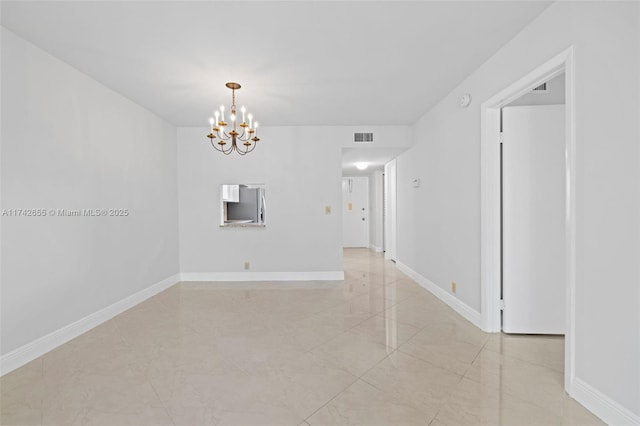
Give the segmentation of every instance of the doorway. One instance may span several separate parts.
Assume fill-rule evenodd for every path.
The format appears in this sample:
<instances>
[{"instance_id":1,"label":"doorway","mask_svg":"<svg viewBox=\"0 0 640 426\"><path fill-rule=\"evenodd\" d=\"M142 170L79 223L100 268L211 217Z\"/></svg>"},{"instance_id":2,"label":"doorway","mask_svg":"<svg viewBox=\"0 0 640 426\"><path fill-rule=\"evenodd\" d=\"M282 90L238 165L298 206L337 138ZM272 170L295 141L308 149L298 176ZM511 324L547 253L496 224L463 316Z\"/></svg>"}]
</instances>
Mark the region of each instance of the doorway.
<instances>
[{"instance_id":1,"label":"doorway","mask_svg":"<svg viewBox=\"0 0 640 426\"><path fill-rule=\"evenodd\" d=\"M369 182L368 177L359 177L344 177L342 180L342 205L343 213L342 217L343 247L348 248L369 248Z\"/></svg>"},{"instance_id":2,"label":"doorway","mask_svg":"<svg viewBox=\"0 0 640 426\"><path fill-rule=\"evenodd\" d=\"M545 334L564 335L565 322L564 223L564 97L561 104L507 106L502 109L501 170L501 194L502 216L501 236L502 256L502 331L506 333L523 334ZM536 93L537 99L550 98L551 93ZM563 74L553 80L564 80Z\"/></svg>"},{"instance_id":3,"label":"doorway","mask_svg":"<svg viewBox=\"0 0 640 426\"><path fill-rule=\"evenodd\" d=\"M564 195L563 223L564 245L563 253L565 269L562 284L565 295L565 389L571 394L575 372L574 368L575 350L575 314L574 310L575 288L575 158L573 48L569 48L498 93L481 105L481 300L482 330L490 332L501 332L501 290L502 270L501 207L500 114L502 108L535 88L565 72L565 108L564 115L565 127L563 151Z\"/></svg>"}]
</instances>

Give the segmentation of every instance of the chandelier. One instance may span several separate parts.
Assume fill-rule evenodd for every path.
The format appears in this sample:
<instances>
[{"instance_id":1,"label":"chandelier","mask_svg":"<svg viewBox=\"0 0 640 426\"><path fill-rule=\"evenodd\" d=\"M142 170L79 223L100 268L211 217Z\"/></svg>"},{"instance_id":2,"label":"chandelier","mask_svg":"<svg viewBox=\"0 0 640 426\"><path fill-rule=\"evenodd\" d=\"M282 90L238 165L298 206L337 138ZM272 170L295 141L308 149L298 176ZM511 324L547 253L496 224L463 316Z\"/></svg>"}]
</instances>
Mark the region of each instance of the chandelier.
<instances>
[{"instance_id":1,"label":"chandelier","mask_svg":"<svg viewBox=\"0 0 640 426\"><path fill-rule=\"evenodd\" d=\"M225 109L224 105L214 112L215 118L211 117L209 121L211 131L207 136L210 140L212 146L217 150L227 155L234 151L241 155L245 155L254 150L259 140L257 136L258 122L253 120L252 114L246 114L246 109L243 105L240 110L242 115L242 120L240 124L237 123L236 107L235 102L235 91L241 88L240 84L233 82L227 82L226 87L232 90L231 118L231 130L227 132L225 129L228 125L225 121ZM238 132L238 126L242 129ZM245 119L245 113L248 122ZM218 139L217 143L214 139Z\"/></svg>"}]
</instances>

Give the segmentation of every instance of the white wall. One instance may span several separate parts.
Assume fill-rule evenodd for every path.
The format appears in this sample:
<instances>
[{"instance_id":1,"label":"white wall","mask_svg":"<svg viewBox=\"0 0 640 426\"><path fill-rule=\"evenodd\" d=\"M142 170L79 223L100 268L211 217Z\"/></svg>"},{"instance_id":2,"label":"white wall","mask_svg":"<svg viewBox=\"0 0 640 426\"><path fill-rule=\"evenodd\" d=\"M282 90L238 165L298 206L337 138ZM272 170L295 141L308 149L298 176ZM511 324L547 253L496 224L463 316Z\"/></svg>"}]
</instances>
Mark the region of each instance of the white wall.
<instances>
[{"instance_id":1,"label":"white wall","mask_svg":"<svg viewBox=\"0 0 640 426\"><path fill-rule=\"evenodd\" d=\"M94 209L125 208L131 213L126 217L2 217L2 260L1 344L3 355L61 328L171 276L178 272L177 210L176 129L154 115L3 28L2 33L2 92L1 169L2 209Z\"/></svg>"},{"instance_id":2,"label":"white wall","mask_svg":"<svg viewBox=\"0 0 640 426\"><path fill-rule=\"evenodd\" d=\"M249 261L253 273L276 272L342 272L341 149L352 145L353 132L362 131L363 127L263 127L258 148L244 158L234 154L226 156L213 150L206 137L206 128L178 128L178 143L180 250L181 271L190 279L211 279L230 276L218 274L228 272L243 273L243 262ZM220 228L219 223L219 185L223 183L262 183L266 185L267 225L264 229ZM400 141L406 144L410 139L409 126L390 126L386 127L366 126L367 131L376 131L376 146L394 146ZM332 206L331 215L325 215L325 206ZM258 279L261 275L251 274Z\"/></svg>"},{"instance_id":3,"label":"white wall","mask_svg":"<svg viewBox=\"0 0 640 426\"><path fill-rule=\"evenodd\" d=\"M639 127L639 4L635 2L557 2L550 7L418 121L415 127L416 146L398 158L398 259L445 290L453 279L458 283L457 297L475 310L480 308L480 103L570 46L575 45L575 92L577 158L576 361L576 376L580 381L636 415L640 415L640 362L639 325L640 252ZM471 93L473 101L470 107L461 110L457 101L465 93ZM420 176L423 185L417 191L411 188L409 180Z\"/></svg>"},{"instance_id":4,"label":"white wall","mask_svg":"<svg viewBox=\"0 0 640 426\"><path fill-rule=\"evenodd\" d=\"M383 247L383 171L375 170L369 176L369 194L370 212L369 221L370 229L369 233L370 237L370 248L376 251L382 251Z\"/></svg>"},{"instance_id":5,"label":"white wall","mask_svg":"<svg viewBox=\"0 0 640 426\"><path fill-rule=\"evenodd\" d=\"M340 208L341 204L341 150L335 145L314 143L314 138L322 136L299 128L261 128L261 140L255 151L244 157L234 154L225 156L210 147L205 128L178 128L178 145L180 248L181 271L185 273L242 272L244 261L250 261L252 272L323 272L342 271L341 226ZM265 184L266 212L266 228L220 228L219 186L224 183L240 183ZM325 215L325 206L332 206L332 215Z\"/></svg>"}]
</instances>

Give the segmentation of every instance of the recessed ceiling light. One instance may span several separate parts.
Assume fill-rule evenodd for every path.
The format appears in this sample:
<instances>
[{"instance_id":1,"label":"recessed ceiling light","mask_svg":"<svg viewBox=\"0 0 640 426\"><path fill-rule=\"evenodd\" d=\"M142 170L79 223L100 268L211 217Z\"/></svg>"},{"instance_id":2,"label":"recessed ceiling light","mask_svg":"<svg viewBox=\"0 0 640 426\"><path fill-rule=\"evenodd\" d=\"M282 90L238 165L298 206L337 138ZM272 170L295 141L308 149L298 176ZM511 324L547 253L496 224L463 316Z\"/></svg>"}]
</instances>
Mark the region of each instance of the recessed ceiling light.
<instances>
[{"instance_id":1,"label":"recessed ceiling light","mask_svg":"<svg viewBox=\"0 0 640 426\"><path fill-rule=\"evenodd\" d=\"M368 164L364 162L359 162L355 163L355 165L358 170L365 170L368 166Z\"/></svg>"}]
</instances>

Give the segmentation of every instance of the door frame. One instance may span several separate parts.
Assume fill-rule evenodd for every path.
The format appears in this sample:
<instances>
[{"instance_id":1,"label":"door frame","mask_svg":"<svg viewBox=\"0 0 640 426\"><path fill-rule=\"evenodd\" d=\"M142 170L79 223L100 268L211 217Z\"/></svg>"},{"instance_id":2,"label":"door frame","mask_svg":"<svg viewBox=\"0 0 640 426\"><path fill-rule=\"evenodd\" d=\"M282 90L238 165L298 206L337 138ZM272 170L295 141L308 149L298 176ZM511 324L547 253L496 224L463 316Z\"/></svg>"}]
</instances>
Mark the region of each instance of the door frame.
<instances>
[{"instance_id":1,"label":"door frame","mask_svg":"<svg viewBox=\"0 0 640 426\"><path fill-rule=\"evenodd\" d=\"M387 237L386 233L387 221L387 190L386 173L383 167L382 180L382 250L384 256L387 250Z\"/></svg>"},{"instance_id":2,"label":"door frame","mask_svg":"<svg viewBox=\"0 0 640 426\"><path fill-rule=\"evenodd\" d=\"M383 183L385 194L384 207L385 213L383 225L384 252L385 259L391 260L395 262L397 259L397 160L393 159L384 165L384 179Z\"/></svg>"},{"instance_id":3,"label":"door frame","mask_svg":"<svg viewBox=\"0 0 640 426\"><path fill-rule=\"evenodd\" d=\"M384 240L383 236L384 232L384 172L381 170L375 170L368 176L369 182L369 249L379 253L384 252Z\"/></svg>"},{"instance_id":4,"label":"door frame","mask_svg":"<svg viewBox=\"0 0 640 426\"><path fill-rule=\"evenodd\" d=\"M564 379L566 391L571 395L575 373L575 300L576 214L575 118L575 71L574 48L571 46L499 92L480 105L481 114L481 306L482 330L489 332L501 332L500 317L501 250L500 168L499 146L500 142L500 108L511 102L546 81L564 72L565 76L565 259L566 306L565 365Z\"/></svg>"}]
</instances>

